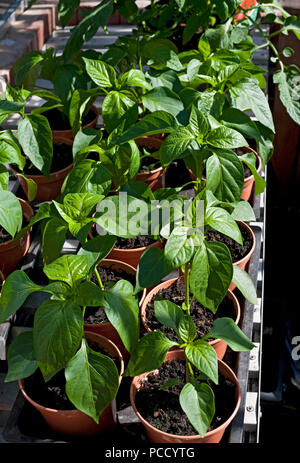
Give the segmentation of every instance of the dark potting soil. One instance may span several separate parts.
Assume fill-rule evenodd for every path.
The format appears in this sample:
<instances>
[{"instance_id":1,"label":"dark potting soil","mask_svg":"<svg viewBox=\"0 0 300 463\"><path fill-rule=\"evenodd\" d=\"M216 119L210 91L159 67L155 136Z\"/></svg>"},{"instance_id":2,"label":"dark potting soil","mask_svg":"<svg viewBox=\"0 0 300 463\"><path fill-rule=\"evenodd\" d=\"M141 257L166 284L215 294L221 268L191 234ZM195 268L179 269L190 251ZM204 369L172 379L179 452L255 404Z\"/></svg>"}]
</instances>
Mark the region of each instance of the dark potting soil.
<instances>
[{"instance_id":1,"label":"dark potting soil","mask_svg":"<svg viewBox=\"0 0 300 463\"><path fill-rule=\"evenodd\" d=\"M39 369L29 378L24 379L24 386L27 393L34 401L43 406L49 408L61 410L73 410L77 408L71 403L66 394L65 389L66 381L63 369L56 374L46 383ZM118 369L120 372L120 364L119 359L115 359L107 352L103 349L99 347L97 343L89 343L90 348L96 351L111 358L115 362Z\"/></svg>"},{"instance_id":2,"label":"dark potting soil","mask_svg":"<svg viewBox=\"0 0 300 463\"><path fill-rule=\"evenodd\" d=\"M65 168L69 166L73 163L72 146L67 145L64 144L60 145L53 145L53 155L51 169L51 173L56 172ZM26 164L24 169L24 173L30 175L42 175L41 171L36 168L36 167L31 165L31 163L27 158Z\"/></svg>"},{"instance_id":3,"label":"dark potting soil","mask_svg":"<svg viewBox=\"0 0 300 463\"><path fill-rule=\"evenodd\" d=\"M207 309L194 298L190 306L190 314L196 327L198 337L200 338L208 333L211 329L215 320L222 317L229 317L235 320L236 318L236 312L232 300L226 296L219 306L216 314ZM177 280L170 288L161 289L153 299L149 303L146 308L146 318L148 327L153 331L156 330L160 330L176 343L178 340L177 336L174 330L160 323L156 318L154 314L154 304L155 298L161 298L172 302L180 306L185 300L185 288L183 280ZM192 299L192 294L190 290L190 302Z\"/></svg>"},{"instance_id":4,"label":"dark potting soil","mask_svg":"<svg viewBox=\"0 0 300 463\"><path fill-rule=\"evenodd\" d=\"M12 240L12 236L2 227L0 225L0 244L7 242L11 240ZM26 226L28 223L28 222L24 216L23 217L22 228Z\"/></svg>"},{"instance_id":5,"label":"dark potting soil","mask_svg":"<svg viewBox=\"0 0 300 463\"><path fill-rule=\"evenodd\" d=\"M252 237L245 228L239 225L240 230L242 235L243 242L243 246L242 246L232 239L213 229L207 231L206 236L207 241L215 241L224 243L229 249L233 262L237 262L243 258L248 254L252 247L253 241Z\"/></svg>"},{"instance_id":6,"label":"dark potting soil","mask_svg":"<svg viewBox=\"0 0 300 463\"><path fill-rule=\"evenodd\" d=\"M135 277L129 274L124 271L118 271L111 269L113 268L98 267L98 271L102 282L106 290L111 287L118 281L122 279L129 281L135 287ZM97 324L104 323L109 321L106 315L103 307L87 307L85 311L84 322L88 324ZM97 277L93 274L90 280L97 285L98 285Z\"/></svg>"},{"instance_id":7,"label":"dark potting soil","mask_svg":"<svg viewBox=\"0 0 300 463\"><path fill-rule=\"evenodd\" d=\"M52 130L71 130L71 127L68 119L64 117L61 111L56 108L54 108L43 113L43 115L47 118L49 123ZM95 113L91 110L90 110L87 115L83 117L82 123L82 127L92 122L95 118Z\"/></svg>"},{"instance_id":8,"label":"dark potting soil","mask_svg":"<svg viewBox=\"0 0 300 463\"><path fill-rule=\"evenodd\" d=\"M177 187L182 186L192 181L191 177L187 169L183 160L179 160L171 163L166 173L166 187L174 188ZM192 188L193 186L191 183L190 185L185 188Z\"/></svg>"},{"instance_id":9,"label":"dark potting soil","mask_svg":"<svg viewBox=\"0 0 300 463\"><path fill-rule=\"evenodd\" d=\"M146 156L141 159L141 163L139 171L140 173L149 172L152 170L159 169L157 168L161 167L160 161L150 156Z\"/></svg>"},{"instance_id":10,"label":"dark potting soil","mask_svg":"<svg viewBox=\"0 0 300 463\"><path fill-rule=\"evenodd\" d=\"M130 238L124 238L118 237L115 246L115 248L120 249L134 249L148 246L156 242L155 241L155 240L146 236L136 236L138 237Z\"/></svg>"},{"instance_id":11,"label":"dark potting soil","mask_svg":"<svg viewBox=\"0 0 300 463\"><path fill-rule=\"evenodd\" d=\"M187 418L180 405L179 398L180 393L183 386L179 385L171 387L166 390L158 390L163 385L171 378L176 378L185 383L185 361L172 361L170 362L165 362L159 370L159 374L151 373L147 376L148 380L143 382L139 390L136 395L136 405L137 409L146 421L156 428L167 433L184 436L198 434ZM219 384L217 385L208 380L208 383L214 392L216 413L207 432L211 431L224 423L230 416L233 412L236 404L235 397L235 384L230 380L219 374Z\"/></svg>"}]
</instances>

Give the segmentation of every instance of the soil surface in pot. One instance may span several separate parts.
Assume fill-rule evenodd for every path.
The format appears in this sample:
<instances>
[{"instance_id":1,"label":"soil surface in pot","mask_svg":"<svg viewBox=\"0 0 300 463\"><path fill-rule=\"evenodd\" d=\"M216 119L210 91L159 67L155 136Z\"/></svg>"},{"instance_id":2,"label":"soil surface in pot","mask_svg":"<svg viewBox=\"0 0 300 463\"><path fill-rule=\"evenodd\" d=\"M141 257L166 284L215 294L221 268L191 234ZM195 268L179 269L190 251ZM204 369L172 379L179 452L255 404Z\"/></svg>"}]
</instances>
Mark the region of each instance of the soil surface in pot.
<instances>
[{"instance_id":1,"label":"soil surface in pot","mask_svg":"<svg viewBox=\"0 0 300 463\"><path fill-rule=\"evenodd\" d=\"M67 119L63 116L61 111L56 108L52 109L44 112L43 115L47 118L49 123L52 130L70 130L72 129L70 125L69 120ZM82 122L82 126L84 126L90 123L94 120L96 116L94 112L90 110L87 115L83 117Z\"/></svg>"},{"instance_id":2,"label":"soil surface in pot","mask_svg":"<svg viewBox=\"0 0 300 463\"><path fill-rule=\"evenodd\" d=\"M166 173L166 187L174 188L177 187L185 185L187 183L191 182L192 180L183 160L179 160L171 163ZM193 187L194 186L191 184L184 188L193 188Z\"/></svg>"},{"instance_id":3,"label":"soil surface in pot","mask_svg":"<svg viewBox=\"0 0 300 463\"><path fill-rule=\"evenodd\" d=\"M165 390L158 389L171 378L176 378L185 383L185 361L172 361L170 362L165 362L159 370L159 374L155 373L151 373L147 376L148 380L143 382L139 390L136 395L136 405L137 409L144 419L153 426L161 431L171 434L185 436L198 434L187 418L180 405L179 400L182 385L173 386ZM214 392L216 413L207 432L211 431L224 423L230 416L233 412L236 404L235 395L235 384L230 380L219 374L219 384L217 385L208 380L208 383Z\"/></svg>"},{"instance_id":4,"label":"soil surface in pot","mask_svg":"<svg viewBox=\"0 0 300 463\"><path fill-rule=\"evenodd\" d=\"M73 161L72 146L62 144L60 145L53 145L53 155L51 167L51 173L53 173L63 169L71 165ZM34 167L31 162L28 158L24 169L24 173L28 175L42 175L41 171Z\"/></svg>"},{"instance_id":5,"label":"soil surface in pot","mask_svg":"<svg viewBox=\"0 0 300 463\"><path fill-rule=\"evenodd\" d=\"M250 251L253 245L253 241L252 237L248 231L242 226L238 224L242 235L243 243L243 247L234 240L219 232L213 229L209 230L206 234L206 239L209 241L215 241L224 243L229 249L232 258L232 262L237 262L245 257Z\"/></svg>"},{"instance_id":6,"label":"soil surface in pot","mask_svg":"<svg viewBox=\"0 0 300 463\"><path fill-rule=\"evenodd\" d=\"M156 242L154 239L141 235L143 236L139 236L132 238L124 238L118 237L116 241L115 248L118 249L135 249L139 248L146 247Z\"/></svg>"},{"instance_id":7,"label":"soil surface in pot","mask_svg":"<svg viewBox=\"0 0 300 463\"><path fill-rule=\"evenodd\" d=\"M203 306L194 298L190 306L190 314L196 327L198 337L202 337L208 333L212 327L215 320L222 317L229 317L235 320L236 318L236 312L232 300L226 296L219 306L216 314ZM154 312L154 304L155 298L168 300L180 306L185 300L185 288L183 280L177 280L170 288L161 289L149 303L146 308L146 317L147 325L152 331L159 330L168 336L168 338L176 342L179 340L174 330L160 323L155 317ZM192 299L192 294L190 290L190 302Z\"/></svg>"},{"instance_id":8,"label":"soil surface in pot","mask_svg":"<svg viewBox=\"0 0 300 463\"><path fill-rule=\"evenodd\" d=\"M146 156L141 159L141 163L139 171L139 173L143 173L158 169L160 167L161 167L160 161L150 156Z\"/></svg>"},{"instance_id":9,"label":"soil surface in pot","mask_svg":"<svg viewBox=\"0 0 300 463\"><path fill-rule=\"evenodd\" d=\"M0 225L0 244L7 242L11 240L12 240L12 236L2 227ZM24 216L23 217L22 228L26 226L27 226L28 222Z\"/></svg>"},{"instance_id":10,"label":"soil surface in pot","mask_svg":"<svg viewBox=\"0 0 300 463\"><path fill-rule=\"evenodd\" d=\"M129 274L124 271L120 270L117 271L111 268L98 267L98 271L102 282L106 290L111 287L117 282L122 279L129 281L135 287L135 276ZM109 321L106 315L103 307L87 307L85 311L84 322L88 324L97 324L104 323ZM98 281L94 274L93 274L90 280L98 286Z\"/></svg>"},{"instance_id":11,"label":"soil surface in pot","mask_svg":"<svg viewBox=\"0 0 300 463\"><path fill-rule=\"evenodd\" d=\"M39 368L32 376L24 379L24 387L29 397L42 406L53 409L62 410L73 410L77 408L71 403L66 394L65 389L66 381L63 369L56 374L46 383L45 382ZM119 371L120 371L120 364L119 359L113 357L107 352L104 349L100 348L96 342L89 343L90 348L97 352L107 356L114 361Z\"/></svg>"}]
</instances>

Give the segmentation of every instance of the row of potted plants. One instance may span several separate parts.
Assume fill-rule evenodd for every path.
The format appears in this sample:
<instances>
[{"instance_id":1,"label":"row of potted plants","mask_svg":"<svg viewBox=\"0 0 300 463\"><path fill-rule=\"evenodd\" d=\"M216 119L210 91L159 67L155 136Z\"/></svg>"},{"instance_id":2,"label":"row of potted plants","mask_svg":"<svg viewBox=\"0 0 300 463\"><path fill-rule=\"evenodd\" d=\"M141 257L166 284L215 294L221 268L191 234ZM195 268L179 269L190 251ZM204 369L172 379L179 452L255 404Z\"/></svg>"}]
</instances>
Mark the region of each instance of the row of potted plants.
<instances>
[{"instance_id":1,"label":"row of potted plants","mask_svg":"<svg viewBox=\"0 0 300 463\"><path fill-rule=\"evenodd\" d=\"M236 6L222 26L204 28L194 43L183 52L165 35L146 32L140 42L135 35L118 41L102 56L92 50L71 54L69 41L61 58L52 51L28 53L15 67L16 87L8 85L5 99L0 102L0 123L16 112L22 117L16 134L6 130L0 131L0 267L4 281L0 301L0 323L19 310L31 292L42 291L48 296L35 313L33 331L21 334L9 345L7 381L19 380L21 391L56 431L72 434L94 433L114 428L116 420L114 402L123 376L134 377L131 387L132 406L143 423L151 441L218 442L239 408L240 393L236 376L222 360L228 344L233 351L249 350L254 346L238 327L241 307L232 291L237 287L250 302L257 303L255 289L245 269L255 245L255 237L246 222L255 219L249 200L254 180L257 195L265 189L265 181L258 173L272 155L273 124L271 112L262 89L264 85L263 70L251 63L251 55L255 48L249 37L249 28L235 19ZM41 226L45 282L32 281L23 271L14 270L28 250L31 231L39 222ZM164 186L164 176L170 164L184 160L194 191L193 199L188 200L182 195L183 185L173 188ZM17 176L28 199L42 201L35 216L27 202L8 191L9 170ZM80 242L78 255L60 255L68 232ZM104 97L101 113L105 128L96 130L94 102L98 96ZM26 114L26 104L32 95L47 100L41 107ZM53 83L53 90L34 90L38 75ZM162 279L177 268L180 277L161 283ZM138 212L139 217L133 230L129 222ZM246 114L249 109L256 115L256 123ZM140 336L140 317L147 333ZM112 2L102 1L101 12ZM89 21L84 19L79 27L81 31ZM72 34L72 41L78 32L77 27ZM147 64L149 68L145 73L142 64ZM248 143L258 147L258 154ZM202 209L198 217L198 201Z\"/></svg>"}]
</instances>

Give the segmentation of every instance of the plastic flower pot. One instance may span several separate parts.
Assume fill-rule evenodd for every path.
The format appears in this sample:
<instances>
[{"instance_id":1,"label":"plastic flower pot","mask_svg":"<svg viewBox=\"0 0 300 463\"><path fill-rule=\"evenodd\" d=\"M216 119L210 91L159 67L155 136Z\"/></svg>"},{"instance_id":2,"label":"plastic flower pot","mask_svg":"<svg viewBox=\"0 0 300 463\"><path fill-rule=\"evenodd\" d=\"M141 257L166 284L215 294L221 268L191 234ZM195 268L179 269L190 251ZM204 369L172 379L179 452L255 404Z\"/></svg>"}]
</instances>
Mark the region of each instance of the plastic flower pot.
<instances>
[{"instance_id":1,"label":"plastic flower pot","mask_svg":"<svg viewBox=\"0 0 300 463\"><path fill-rule=\"evenodd\" d=\"M156 169L145 172L138 173L136 177L136 181L141 181L147 184L152 191L156 190L163 187L164 179L167 169L163 169L163 167L159 167ZM138 146L142 148L159 150L161 146L162 142L162 137L159 138L154 136L148 136L150 137L144 136L146 137L137 138L135 141Z\"/></svg>"},{"instance_id":2,"label":"plastic flower pot","mask_svg":"<svg viewBox=\"0 0 300 463\"><path fill-rule=\"evenodd\" d=\"M136 407L135 400L136 395L142 384L150 373L147 373L134 377L131 385L130 396L131 404L136 414L145 428L149 441L153 443L158 443L175 444L182 443L186 444L199 443L219 443L223 436L226 429L230 424L236 415L240 406L241 398L241 394L238 380L236 376L229 366L222 361L218 359L219 372L224 376L232 381L235 385L235 394L236 404L234 409L228 419L221 425L213 430L208 432L202 437L198 435L183 436L171 434L161 431L148 423L140 414ZM166 356L165 361L180 360L185 360L185 356L184 351L169 351Z\"/></svg>"},{"instance_id":3,"label":"plastic flower pot","mask_svg":"<svg viewBox=\"0 0 300 463\"><path fill-rule=\"evenodd\" d=\"M237 266L243 270L245 270L248 263L255 249L256 245L256 240L255 235L250 227L244 222L238 222L240 226L247 230L248 234L251 235L252 239L252 246L249 252L243 258L236 262L232 263ZM233 291L236 287L236 286L232 281L229 287L229 290Z\"/></svg>"},{"instance_id":4,"label":"plastic flower pot","mask_svg":"<svg viewBox=\"0 0 300 463\"><path fill-rule=\"evenodd\" d=\"M30 402L41 414L51 429L59 433L70 435L86 436L115 430L117 421L115 400L101 413L98 425L91 417L90 417L79 410L60 410L48 408L41 405L34 401L28 394L24 386L24 381L22 378L19 382L19 386L22 393L26 400ZM124 370L124 364L122 356L118 348L109 340L104 337L92 332L85 332L86 339L91 342L97 342L97 344L113 356L119 359L120 365L120 371L119 380L121 384L122 375Z\"/></svg>"},{"instance_id":5,"label":"plastic flower pot","mask_svg":"<svg viewBox=\"0 0 300 463\"><path fill-rule=\"evenodd\" d=\"M147 323L146 311L146 307L159 291L163 289L168 288L177 282L178 280L184 277L178 277L163 282L153 288L146 296L143 301L141 305L141 318L143 325L148 332L152 332ZM208 343L215 349L218 359L222 359L224 357L227 347L227 343L220 339L214 339ZM236 297L232 292L233 291L228 290L227 295L233 302L236 313L236 317L235 321L237 325L240 319L241 312L239 303ZM175 346L172 350L179 350Z\"/></svg>"},{"instance_id":6,"label":"plastic flower pot","mask_svg":"<svg viewBox=\"0 0 300 463\"><path fill-rule=\"evenodd\" d=\"M30 230L22 237L16 241L12 239L6 242L0 244L0 270L5 277L15 269L21 260L26 254L29 248L30 244ZM18 198L21 204L23 215L29 223L34 214L32 209L28 203L22 199Z\"/></svg>"},{"instance_id":7,"label":"plastic flower pot","mask_svg":"<svg viewBox=\"0 0 300 463\"><path fill-rule=\"evenodd\" d=\"M129 353L125 348L121 339L117 331L114 327L110 322L104 322L100 323L93 323L95 324L85 323L83 328L87 331L96 333L105 337L113 342L117 347L120 351L125 362L129 361ZM122 271L126 273L135 277L136 275L136 269L133 267L125 263L110 259L105 259L100 263L99 267L110 268L116 271ZM146 294L146 290L144 289L140 300L140 304L142 304Z\"/></svg>"}]
</instances>

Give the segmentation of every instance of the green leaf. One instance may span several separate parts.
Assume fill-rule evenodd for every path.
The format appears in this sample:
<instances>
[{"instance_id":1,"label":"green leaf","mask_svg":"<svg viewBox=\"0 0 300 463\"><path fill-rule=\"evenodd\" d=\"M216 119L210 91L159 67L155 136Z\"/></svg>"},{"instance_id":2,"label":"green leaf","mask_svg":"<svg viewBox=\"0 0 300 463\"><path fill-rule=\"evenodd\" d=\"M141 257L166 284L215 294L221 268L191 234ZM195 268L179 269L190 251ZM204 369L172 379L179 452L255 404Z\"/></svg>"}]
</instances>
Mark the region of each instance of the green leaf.
<instances>
[{"instance_id":1,"label":"green leaf","mask_svg":"<svg viewBox=\"0 0 300 463\"><path fill-rule=\"evenodd\" d=\"M172 329L178 333L178 329L180 321L184 318L184 313L182 309L177 305L168 300L154 300L154 310L155 316L160 323Z\"/></svg>"},{"instance_id":2,"label":"green leaf","mask_svg":"<svg viewBox=\"0 0 300 463\"><path fill-rule=\"evenodd\" d=\"M188 343L192 343L197 336L197 333L195 325L190 315L186 314L180 319L178 327L178 332L180 339L184 342Z\"/></svg>"},{"instance_id":3,"label":"green leaf","mask_svg":"<svg viewBox=\"0 0 300 463\"><path fill-rule=\"evenodd\" d=\"M182 71L182 65L176 53L171 48L167 46L165 42L160 39L151 39L143 48L143 55L147 58L153 60L155 64L164 65L169 68L175 71Z\"/></svg>"},{"instance_id":4,"label":"green leaf","mask_svg":"<svg viewBox=\"0 0 300 463\"><path fill-rule=\"evenodd\" d=\"M230 214L225 210L219 207L209 207L206 212L206 224L225 235L233 239L243 247L243 241L241 233L239 228L236 222Z\"/></svg>"},{"instance_id":5,"label":"green leaf","mask_svg":"<svg viewBox=\"0 0 300 463\"><path fill-rule=\"evenodd\" d=\"M35 357L45 380L48 381L56 373L67 365L68 361L74 356L81 342L83 334L83 315L80 306L69 300L47 300L40 305L35 314L33 332L33 340Z\"/></svg>"},{"instance_id":6,"label":"green leaf","mask_svg":"<svg viewBox=\"0 0 300 463\"><path fill-rule=\"evenodd\" d=\"M87 257L89 261L89 266L90 270L107 256L113 248L116 241L116 237L111 235L106 235L102 236L100 235L83 244L83 246L78 250L78 255L83 255Z\"/></svg>"},{"instance_id":7,"label":"green leaf","mask_svg":"<svg viewBox=\"0 0 300 463\"><path fill-rule=\"evenodd\" d=\"M113 67L106 63L100 60L94 60L86 58L83 58L86 66L86 70L88 74L95 84L102 88L116 87L117 80L116 79L116 73Z\"/></svg>"},{"instance_id":8,"label":"green leaf","mask_svg":"<svg viewBox=\"0 0 300 463\"><path fill-rule=\"evenodd\" d=\"M254 212L252 207L248 201L241 200L241 201L236 204L232 213L231 212L231 217L236 221L247 221L245 222L251 221L255 221L256 219Z\"/></svg>"},{"instance_id":9,"label":"green leaf","mask_svg":"<svg viewBox=\"0 0 300 463\"><path fill-rule=\"evenodd\" d=\"M19 173L15 175L24 179L27 185L27 194L29 202L34 200L37 193L37 186L36 182L32 179L26 177L25 175Z\"/></svg>"},{"instance_id":10,"label":"green leaf","mask_svg":"<svg viewBox=\"0 0 300 463\"><path fill-rule=\"evenodd\" d=\"M119 86L120 84L121 88L136 87L142 88L144 90L150 90L152 89L152 85L148 82L147 81L145 76L143 72L137 69L131 69L131 70L123 74L122 75L119 79Z\"/></svg>"},{"instance_id":11,"label":"green leaf","mask_svg":"<svg viewBox=\"0 0 300 463\"><path fill-rule=\"evenodd\" d=\"M122 91L111 91L105 98L102 105L102 114L105 125L108 132L111 133L114 129L120 125L123 120L125 120L125 125L124 129L126 129L136 121L138 117L138 109L137 102L134 96L129 92L124 90Z\"/></svg>"},{"instance_id":12,"label":"green leaf","mask_svg":"<svg viewBox=\"0 0 300 463\"><path fill-rule=\"evenodd\" d=\"M192 343L188 344L185 349L185 353L187 358L198 370L206 375L216 384L218 384L218 364L217 355L215 349L207 342L201 339L198 339Z\"/></svg>"},{"instance_id":13,"label":"green leaf","mask_svg":"<svg viewBox=\"0 0 300 463\"><path fill-rule=\"evenodd\" d=\"M52 159L53 155L52 134L48 120L43 115L29 115L18 124L18 135L20 143L26 156L31 160L35 167L41 171L46 177L49 177L51 171Z\"/></svg>"},{"instance_id":14,"label":"green leaf","mask_svg":"<svg viewBox=\"0 0 300 463\"><path fill-rule=\"evenodd\" d=\"M83 281L77 288L76 293L74 297L74 302L79 305L85 307L85 306L92 307L102 307L104 303L104 291L95 284L90 281Z\"/></svg>"},{"instance_id":15,"label":"green leaf","mask_svg":"<svg viewBox=\"0 0 300 463\"><path fill-rule=\"evenodd\" d=\"M299 91L300 73L299 69L295 67L290 66L286 68L286 72L280 71L274 74L273 79L274 83L278 83L279 95L282 102L291 118L299 125L300 123L300 106ZM0 110L1 112L1 105Z\"/></svg>"},{"instance_id":16,"label":"green leaf","mask_svg":"<svg viewBox=\"0 0 300 463\"><path fill-rule=\"evenodd\" d=\"M86 148L91 145L96 144L101 140L102 136L102 131L90 128L89 128L88 128L78 131L74 139L72 150L74 161L76 161L76 154L84 148Z\"/></svg>"},{"instance_id":17,"label":"green leaf","mask_svg":"<svg viewBox=\"0 0 300 463\"><path fill-rule=\"evenodd\" d=\"M239 157L233 151L219 150L214 150L214 154L207 159L206 166L206 175L207 177L206 186L208 190L212 191L217 198L222 201L229 202L239 201L243 190L244 182L244 172L242 163Z\"/></svg>"},{"instance_id":18,"label":"green leaf","mask_svg":"<svg viewBox=\"0 0 300 463\"><path fill-rule=\"evenodd\" d=\"M26 378L32 375L38 367L38 365L34 355L33 346L33 335L32 331L28 331L20 334L14 339L13 339L8 348L7 356L8 366L8 370L7 374L5 378L5 382L15 381L21 379Z\"/></svg>"},{"instance_id":19,"label":"green leaf","mask_svg":"<svg viewBox=\"0 0 300 463\"><path fill-rule=\"evenodd\" d=\"M209 132L206 138L206 143L213 146L217 148L228 149L232 149L247 146L247 142L243 136L237 131L224 126L218 127Z\"/></svg>"},{"instance_id":20,"label":"green leaf","mask_svg":"<svg viewBox=\"0 0 300 463\"><path fill-rule=\"evenodd\" d=\"M203 338L213 338L220 339L224 340L233 351L247 351L251 350L255 346L248 338L240 329L237 325L232 318L224 317L218 319L214 321L214 325L208 334Z\"/></svg>"},{"instance_id":21,"label":"green leaf","mask_svg":"<svg viewBox=\"0 0 300 463\"><path fill-rule=\"evenodd\" d=\"M187 150L195 138L189 129L183 126L179 126L177 130L171 133L164 141L160 149L160 155L162 164L165 166L169 164L173 161L182 157L190 153Z\"/></svg>"},{"instance_id":22,"label":"green leaf","mask_svg":"<svg viewBox=\"0 0 300 463\"><path fill-rule=\"evenodd\" d=\"M72 31L71 36L68 41L64 49L63 56L66 63L70 59L74 53L80 50L85 41L89 41L94 35L97 31L100 26L105 26L109 18L113 12L113 0L103 0L101 3L91 10L91 11Z\"/></svg>"},{"instance_id":23,"label":"green leaf","mask_svg":"<svg viewBox=\"0 0 300 463\"><path fill-rule=\"evenodd\" d=\"M124 345L128 352L132 352L138 341L139 337L139 308L137 300L133 295L133 287L128 281L120 280L110 289L105 292L105 299L104 304L105 312L109 320L117 331Z\"/></svg>"},{"instance_id":24,"label":"green leaf","mask_svg":"<svg viewBox=\"0 0 300 463\"><path fill-rule=\"evenodd\" d=\"M263 92L259 87L256 81L252 79L246 78L241 80L229 89L229 91L233 106L241 111L252 110L255 115L260 122L270 128L274 132L275 130L271 111L267 101L266 97Z\"/></svg>"},{"instance_id":25,"label":"green leaf","mask_svg":"<svg viewBox=\"0 0 300 463\"><path fill-rule=\"evenodd\" d=\"M102 163L89 159L84 159L75 165L64 182L62 189L63 196L72 193L90 193L102 195L105 195L109 192L111 184L111 176L109 172Z\"/></svg>"},{"instance_id":26,"label":"green leaf","mask_svg":"<svg viewBox=\"0 0 300 463\"><path fill-rule=\"evenodd\" d=\"M5 119L10 115L15 113L19 113L24 107L26 103L17 102L13 102L4 100L0 100L0 124L2 124Z\"/></svg>"},{"instance_id":27,"label":"green leaf","mask_svg":"<svg viewBox=\"0 0 300 463\"><path fill-rule=\"evenodd\" d=\"M72 288L77 283L83 280L87 277L89 270L89 262L87 257L83 255L64 255L53 262L49 264L44 267L44 272L49 279L55 281L55 280L67 282Z\"/></svg>"},{"instance_id":28,"label":"green leaf","mask_svg":"<svg viewBox=\"0 0 300 463\"><path fill-rule=\"evenodd\" d=\"M34 224L39 222L52 216L53 216L49 203L42 203L36 213L30 221L29 224L22 228L22 230L16 235L15 239L17 240L24 236Z\"/></svg>"},{"instance_id":29,"label":"green leaf","mask_svg":"<svg viewBox=\"0 0 300 463\"><path fill-rule=\"evenodd\" d=\"M238 109L229 107L224 110L222 114L222 123L228 127L237 130L242 133L245 137L252 138L258 141L263 141L259 130L255 122L251 120L251 118L246 114Z\"/></svg>"},{"instance_id":30,"label":"green leaf","mask_svg":"<svg viewBox=\"0 0 300 463\"><path fill-rule=\"evenodd\" d=\"M119 386L119 374L114 362L108 357L92 350L88 346L84 338L81 347L73 358L68 363L65 370L66 384L66 392L69 399L75 406L79 410L92 417L97 424L101 414L104 410L113 400L116 396Z\"/></svg>"},{"instance_id":31,"label":"green leaf","mask_svg":"<svg viewBox=\"0 0 300 463\"><path fill-rule=\"evenodd\" d=\"M24 156L22 156L20 149L17 143L13 139L13 135L8 133L0 132L0 164L3 163L16 164L21 170L24 168L26 160Z\"/></svg>"},{"instance_id":32,"label":"green leaf","mask_svg":"<svg viewBox=\"0 0 300 463\"><path fill-rule=\"evenodd\" d=\"M164 251L156 247L152 247L143 252L137 270L137 287L142 288L147 288L151 287L160 282L162 278L170 273L172 269L166 260L164 255Z\"/></svg>"},{"instance_id":33,"label":"green leaf","mask_svg":"<svg viewBox=\"0 0 300 463\"><path fill-rule=\"evenodd\" d=\"M155 370L163 364L166 354L172 346L178 345L167 338L164 334L159 331L154 331L143 336L139 341L132 353L129 362L123 376L137 376L143 373Z\"/></svg>"},{"instance_id":34,"label":"green leaf","mask_svg":"<svg viewBox=\"0 0 300 463\"><path fill-rule=\"evenodd\" d=\"M231 256L228 248L223 243L217 242L212 242L204 241L204 243L196 253L193 260L190 276L190 284L192 292L198 301L213 312L215 313L219 305L225 296L231 282L233 273Z\"/></svg>"},{"instance_id":35,"label":"green leaf","mask_svg":"<svg viewBox=\"0 0 300 463\"><path fill-rule=\"evenodd\" d=\"M233 268L233 274L232 281L237 287L241 292L246 299L252 304L257 305L258 303L256 292L253 282L252 282L251 278L247 272L239 268L238 266L234 265Z\"/></svg>"},{"instance_id":36,"label":"green leaf","mask_svg":"<svg viewBox=\"0 0 300 463\"><path fill-rule=\"evenodd\" d=\"M257 171L256 166L256 158L254 154L252 153L247 153L240 156L239 157L249 168L250 169L255 181L255 186L256 194L260 194L261 193L265 190L266 184L266 183L265 179L261 177Z\"/></svg>"},{"instance_id":37,"label":"green leaf","mask_svg":"<svg viewBox=\"0 0 300 463\"><path fill-rule=\"evenodd\" d=\"M210 425L215 413L215 408L214 393L207 383L195 384L187 383L182 390L179 398L181 407L186 414L190 422L202 438L205 435Z\"/></svg>"},{"instance_id":38,"label":"green leaf","mask_svg":"<svg viewBox=\"0 0 300 463\"><path fill-rule=\"evenodd\" d=\"M183 103L178 95L167 87L158 87L153 89L142 97L143 104L151 113L155 111L165 111L171 114L175 117L179 117L180 113L184 111L184 107Z\"/></svg>"},{"instance_id":39,"label":"green leaf","mask_svg":"<svg viewBox=\"0 0 300 463\"><path fill-rule=\"evenodd\" d=\"M35 68L38 64L44 60L44 58L43 54L39 51L34 50L29 52L23 57L23 58L16 63L15 70L15 79L16 85L21 86L28 72ZM27 86L24 87L27 88Z\"/></svg>"},{"instance_id":40,"label":"green leaf","mask_svg":"<svg viewBox=\"0 0 300 463\"><path fill-rule=\"evenodd\" d=\"M194 133L198 136L200 134L203 138L206 135L209 129L209 125L207 120L200 110L193 106L190 115L189 124Z\"/></svg>"},{"instance_id":41,"label":"green leaf","mask_svg":"<svg viewBox=\"0 0 300 463\"><path fill-rule=\"evenodd\" d=\"M179 379L175 378L170 378L170 379L166 381L163 385L159 387L159 390L165 390L174 386L181 385L182 383Z\"/></svg>"},{"instance_id":42,"label":"green leaf","mask_svg":"<svg viewBox=\"0 0 300 463\"><path fill-rule=\"evenodd\" d=\"M206 26L209 20L209 15L210 13L208 8L205 12L199 15L193 15L189 17L186 23L186 25L183 32L183 38L182 40L183 44L184 44L190 41L194 35L198 30L200 26Z\"/></svg>"},{"instance_id":43,"label":"green leaf","mask_svg":"<svg viewBox=\"0 0 300 463\"><path fill-rule=\"evenodd\" d=\"M42 252L44 264L48 265L60 256L63 245L65 243L66 235L68 230L68 226L66 224L62 219L55 217L47 221L43 229L42 240Z\"/></svg>"},{"instance_id":44,"label":"green leaf","mask_svg":"<svg viewBox=\"0 0 300 463\"><path fill-rule=\"evenodd\" d=\"M153 113L147 114L144 118L137 122L135 126L131 127L123 133L118 137L117 137L115 142L118 144L122 144L134 139L145 136L148 136L163 133L168 133L174 131L178 125L175 118L170 114L164 111L154 111Z\"/></svg>"},{"instance_id":45,"label":"green leaf","mask_svg":"<svg viewBox=\"0 0 300 463\"><path fill-rule=\"evenodd\" d=\"M84 114L92 103L96 97L98 92L97 89L92 89L86 90L80 89L76 89L72 94L69 107L69 120L73 135L76 135L80 129L82 124L82 118Z\"/></svg>"},{"instance_id":46,"label":"green leaf","mask_svg":"<svg viewBox=\"0 0 300 463\"><path fill-rule=\"evenodd\" d=\"M6 167L0 164L0 190L7 190L9 182L9 173L6 168Z\"/></svg>"},{"instance_id":47,"label":"green leaf","mask_svg":"<svg viewBox=\"0 0 300 463\"><path fill-rule=\"evenodd\" d=\"M58 4L58 18L63 28L68 25L69 22L72 18L80 4L80 0L60 0Z\"/></svg>"},{"instance_id":48,"label":"green leaf","mask_svg":"<svg viewBox=\"0 0 300 463\"><path fill-rule=\"evenodd\" d=\"M20 202L16 196L12 192L0 190L0 225L14 238L17 232L21 229L22 225L23 215L22 208Z\"/></svg>"},{"instance_id":49,"label":"green leaf","mask_svg":"<svg viewBox=\"0 0 300 463\"><path fill-rule=\"evenodd\" d=\"M171 268L178 268L186 263L190 261L194 253L194 243L193 239L190 234L190 229L187 227L175 227L167 241L166 245L164 249L165 260Z\"/></svg>"}]
</instances>

